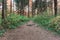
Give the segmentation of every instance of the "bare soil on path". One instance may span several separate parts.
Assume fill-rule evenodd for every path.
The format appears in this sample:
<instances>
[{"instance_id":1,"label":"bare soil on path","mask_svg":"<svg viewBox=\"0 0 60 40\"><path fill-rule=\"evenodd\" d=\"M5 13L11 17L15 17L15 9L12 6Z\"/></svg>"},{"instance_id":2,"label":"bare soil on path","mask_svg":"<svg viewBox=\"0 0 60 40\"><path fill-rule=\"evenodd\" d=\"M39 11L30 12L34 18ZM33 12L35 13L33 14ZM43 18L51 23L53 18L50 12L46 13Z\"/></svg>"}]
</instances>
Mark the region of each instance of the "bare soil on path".
<instances>
[{"instance_id":1,"label":"bare soil on path","mask_svg":"<svg viewBox=\"0 0 60 40\"><path fill-rule=\"evenodd\" d=\"M36 24L31 21L29 21L29 22L15 29L14 29L7 31L4 35L4 37L0 37L0 40L60 40L60 37L57 35L55 35L52 33L51 32L39 27L37 27L37 24Z\"/></svg>"}]
</instances>

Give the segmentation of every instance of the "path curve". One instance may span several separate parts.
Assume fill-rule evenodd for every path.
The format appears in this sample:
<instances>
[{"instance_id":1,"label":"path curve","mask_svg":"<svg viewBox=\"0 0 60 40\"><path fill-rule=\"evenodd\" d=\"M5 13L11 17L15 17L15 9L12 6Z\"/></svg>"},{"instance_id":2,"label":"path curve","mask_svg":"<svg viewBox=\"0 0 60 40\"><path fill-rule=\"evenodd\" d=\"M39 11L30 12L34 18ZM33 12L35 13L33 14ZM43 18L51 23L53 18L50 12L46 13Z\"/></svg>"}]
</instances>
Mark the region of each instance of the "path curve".
<instances>
[{"instance_id":1,"label":"path curve","mask_svg":"<svg viewBox=\"0 0 60 40\"><path fill-rule=\"evenodd\" d=\"M38 25L36 24L31 21L29 21L29 22L22 26L13 30L10 30L5 33L4 37L0 37L0 40L60 40L60 37L56 35L54 35L50 32L42 28L36 26Z\"/></svg>"}]
</instances>

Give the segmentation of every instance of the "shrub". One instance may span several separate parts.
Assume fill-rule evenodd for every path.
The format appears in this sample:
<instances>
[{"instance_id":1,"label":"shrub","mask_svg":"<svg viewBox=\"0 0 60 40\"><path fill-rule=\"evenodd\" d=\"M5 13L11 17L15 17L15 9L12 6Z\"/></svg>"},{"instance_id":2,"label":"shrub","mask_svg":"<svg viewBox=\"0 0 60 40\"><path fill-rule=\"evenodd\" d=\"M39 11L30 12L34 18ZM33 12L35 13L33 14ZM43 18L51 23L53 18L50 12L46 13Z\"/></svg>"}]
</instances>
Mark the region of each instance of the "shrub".
<instances>
[{"instance_id":1,"label":"shrub","mask_svg":"<svg viewBox=\"0 0 60 40\"><path fill-rule=\"evenodd\" d=\"M42 15L38 15L38 16L33 18L33 21L39 24L40 25L45 26L49 26L47 25L51 22L50 21L53 17L54 16Z\"/></svg>"},{"instance_id":2,"label":"shrub","mask_svg":"<svg viewBox=\"0 0 60 40\"><path fill-rule=\"evenodd\" d=\"M5 32L5 30L3 29L1 30L0 31L0 36L2 36Z\"/></svg>"},{"instance_id":3,"label":"shrub","mask_svg":"<svg viewBox=\"0 0 60 40\"><path fill-rule=\"evenodd\" d=\"M60 33L60 16L58 16L52 19L50 24L49 25L50 28L54 28L52 29L54 30L59 33Z\"/></svg>"},{"instance_id":4,"label":"shrub","mask_svg":"<svg viewBox=\"0 0 60 40\"><path fill-rule=\"evenodd\" d=\"M24 16L22 16L15 14L9 14L11 15L7 16L8 17L4 19L6 20L1 20L0 18L0 36L1 36L5 33L6 29L14 29L19 26L28 21L29 21L29 18Z\"/></svg>"},{"instance_id":5,"label":"shrub","mask_svg":"<svg viewBox=\"0 0 60 40\"><path fill-rule=\"evenodd\" d=\"M18 15L16 14L12 14L10 15L4 20L3 25L4 28L10 28L8 29L15 28L19 25L23 23L28 21L29 19L27 17Z\"/></svg>"},{"instance_id":6,"label":"shrub","mask_svg":"<svg viewBox=\"0 0 60 40\"><path fill-rule=\"evenodd\" d=\"M42 26L46 29L53 31L57 33L60 33L60 16L54 17L55 16L50 16L46 14L47 15L43 14L45 15L40 15L36 17L33 18L33 21L37 23L41 26Z\"/></svg>"}]
</instances>

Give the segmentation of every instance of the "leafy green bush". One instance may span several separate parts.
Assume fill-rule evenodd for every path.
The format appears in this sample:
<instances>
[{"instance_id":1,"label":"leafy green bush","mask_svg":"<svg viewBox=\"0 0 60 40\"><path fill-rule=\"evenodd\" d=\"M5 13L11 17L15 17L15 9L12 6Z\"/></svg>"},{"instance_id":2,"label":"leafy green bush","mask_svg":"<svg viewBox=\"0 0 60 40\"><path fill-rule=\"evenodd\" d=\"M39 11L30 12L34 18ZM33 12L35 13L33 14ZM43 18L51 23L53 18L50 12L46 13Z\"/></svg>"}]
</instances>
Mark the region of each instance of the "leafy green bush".
<instances>
[{"instance_id":1,"label":"leafy green bush","mask_svg":"<svg viewBox=\"0 0 60 40\"><path fill-rule=\"evenodd\" d=\"M42 26L46 29L53 31L57 33L60 33L60 16L54 17L55 16L50 16L46 14L42 15L38 15L38 16L33 18L33 21L37 23L41 26Z\"/></svg>"},{"instance_id":2,"label":"leafy green bush","mask_svg":"<svg viewBox=\"0 0 60 40\"><path fill-rule=\"evenodd\" d=\"M0 36L2 36L5 32L5 30L3 29L1 30L0 31Z\"/></svg>"},{"instance_id":3,"label":"leafy green bush","mask_svg":"<svg viewBox=\"0 0 60 40\"><path fill-rule=\"evenodd\" d=\"M15 28L19 25L23 23L28 21L29 19L27 17L18 15L16 14L12 14L10 15L4 20L3 25L4 28L10 28L8 29Z\"/></svg>"},{"instance_id":4,"label":"leafy green bush","mask_svg":"<svg viewBox=\"0 0 60 40\"><path fill-rule=\"evenodd\" d=\"M47 25L51 22L50 21L53 17L54 16L42 15L38 15L38 16L33 18L33 21L39 24L45 26L49 26Z\"/></svg>"},{"instance_id":5,"label":"leafy green bush","mask_svg":"<svg viewBox=\"0 0 60 40\"><path fill-rule=\"evenodd\" d=\"M1 20L1 17L0 20L0 36L1 36L5 33L6 29L14 29L19 26L23 24L28 21L29 21L29 18L27 17L15 14L9 14L11 15L7 16L8 17L4 19L6 20Z\"/></svg>"},{"instance_id":6,"label":"leafy green bush","mask_svg":"<svg viewBox=\"0 0 60 40\"><path fill-rule=\"evenodd\" d=\"M42 26L46 29L51 29L48 27L51 21L54 17L54 16L47 14L49 13L44 12L44 13L34 17L33 20L34 22L38 23L38 25Z\"/></svg>"},{"instance_id":7,"label":"leafy green bush","mask_svg":"<svg viewBox=\"0 0 60 40\"><path fill-rule=\"evenodd\" d=\"M50 23L49 26L49 28L51 28L57 32L60 33L60 16L56 16L58 17L53 18Z\"/></svg>"}]
</instances>

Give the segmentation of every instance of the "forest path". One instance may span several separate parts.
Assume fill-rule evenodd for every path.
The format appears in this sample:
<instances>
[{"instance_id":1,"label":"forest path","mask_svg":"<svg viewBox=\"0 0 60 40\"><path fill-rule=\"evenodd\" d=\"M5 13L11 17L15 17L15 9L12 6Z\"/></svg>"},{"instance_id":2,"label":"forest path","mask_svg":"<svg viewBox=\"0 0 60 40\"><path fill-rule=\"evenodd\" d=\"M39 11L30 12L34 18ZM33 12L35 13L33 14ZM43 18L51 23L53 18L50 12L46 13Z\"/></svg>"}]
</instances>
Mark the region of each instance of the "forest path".
<instances>
[{"instance_id":1,"label":"forest path","mask_svg":"<svg viewBox=\"0 0 60 40\"><path fill-rule=\"evenodd\" d=\"M60 40L60 37L56 35L55 35L52 33L51 32L39 27L37 27L37 24L36 24L31 21L29 21L29 22L15 29L10 30L5 33L4 37L0 37L0 40Z\"/></svg>"}]
</instances>

